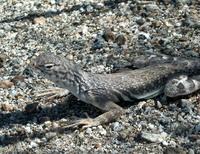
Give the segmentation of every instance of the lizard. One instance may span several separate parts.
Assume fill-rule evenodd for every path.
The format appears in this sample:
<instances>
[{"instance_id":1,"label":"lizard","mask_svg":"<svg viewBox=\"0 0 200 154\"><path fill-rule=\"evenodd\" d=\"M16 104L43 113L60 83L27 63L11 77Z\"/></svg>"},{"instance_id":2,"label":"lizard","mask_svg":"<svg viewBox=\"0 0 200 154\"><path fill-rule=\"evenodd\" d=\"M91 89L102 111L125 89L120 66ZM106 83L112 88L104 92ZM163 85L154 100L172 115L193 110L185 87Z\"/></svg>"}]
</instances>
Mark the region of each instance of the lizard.
<instances>
[{"instance_id":1,"label":"lizard","mask_svg":"<svg viewBox=\"0 0 200 154\"><path fill-rule=\"evenodd\" d=\"M43 93L36 96L37 97L48 95L52 98L58 96L62 97L70 92L83 102L91 104L105 111L107 111L95 118L88 118L75 120L70 124L63 127L66 128L75 127L81 125L83 129L86 128L101 125L113 121L126 112L123 108L116 104L116 102L125 101L133 101L136 99L147 99L155 97L163 93L169 97L175 97L192 93L200 88L200 80L198 75L200 74L200 60L196 59L186 60L188 59L177 58L165 55L147 55L134 60L133 64L137 66L139 69L118 73L104 74L97 74L83 71L70 61L68 61L65 57L56 55L50 52L44 52L36 58L31 60L29 66L33 71L55 83L55 84L61 88L54 91L46 89L42 91L37 91L38 93L43 92Z\"/></svg>"}]
</instances>

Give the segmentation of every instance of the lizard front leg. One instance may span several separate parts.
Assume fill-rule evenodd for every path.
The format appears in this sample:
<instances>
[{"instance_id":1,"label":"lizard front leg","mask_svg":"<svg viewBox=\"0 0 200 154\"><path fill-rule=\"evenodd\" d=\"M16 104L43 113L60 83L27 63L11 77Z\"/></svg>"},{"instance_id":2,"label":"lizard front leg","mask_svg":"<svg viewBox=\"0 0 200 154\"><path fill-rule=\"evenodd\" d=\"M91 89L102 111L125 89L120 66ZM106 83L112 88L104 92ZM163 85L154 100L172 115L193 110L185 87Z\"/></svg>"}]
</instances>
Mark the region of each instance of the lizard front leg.
<instances>
[{"instance_id":1,"label":"lizard front leg","mask_svg":"<svg viewBox=\"0 0 200 154\"><path fill-rule=\"evenodd\" d=\"M46 100L52 100L56 98L60 98L65 96L69 94L69 91L67 89L57 88L50 88L48 89L36 91L31 92L33 93L37 93L36 94L35 98L40 97L46 96L47 97Z\"/></svg>"},{"instance_id":2,"label":"lizard front leg","mask_svg":"<svg viewBox=\"0 0 200 154\"><path fill-rule=\"evenodd\" d=\"M186 76L188 75L178 75L180 76L175 76L175 77L169 80L165 87L164 92L166 96L171 97L175 97L183 95L187 95L193 93L195 91L199 90L200 88L200 76L198 75L191 77Z\"/></svg>"}]
</instances>

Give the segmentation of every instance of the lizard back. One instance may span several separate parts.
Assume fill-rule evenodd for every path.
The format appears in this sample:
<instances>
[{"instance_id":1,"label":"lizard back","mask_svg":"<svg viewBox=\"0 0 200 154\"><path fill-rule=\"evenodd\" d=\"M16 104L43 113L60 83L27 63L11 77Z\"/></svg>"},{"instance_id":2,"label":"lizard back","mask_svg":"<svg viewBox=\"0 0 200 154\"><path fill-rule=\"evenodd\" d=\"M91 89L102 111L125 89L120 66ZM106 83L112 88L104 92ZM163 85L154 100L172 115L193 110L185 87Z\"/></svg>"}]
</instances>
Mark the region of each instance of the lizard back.
<instances>
[{"instance_id":1,"label":"lizard back","mask_svg":"<svg viewBox=\"0 0 200 154\"><path fill-rule=\"evenodd\" d=\"M88 97L99 97L105 98L111 100L115 102L122 101L130 101L134 99L151 98L163 93L164 87L169 79L178 74L185 74L190 75L199 74L200 70L200 59L189 60L181 59L169 61L165 63L161 64L156 64L142 68L130 71L120 73L108 74L96 74L88 73L84 71L77 68L74 64L70 62L62 56L57 56L52 53L43 53L33 60L29 66L41 75L52 81L59 86L67 89L78 98L88 103Z\"/></svg>"}]
</instances>

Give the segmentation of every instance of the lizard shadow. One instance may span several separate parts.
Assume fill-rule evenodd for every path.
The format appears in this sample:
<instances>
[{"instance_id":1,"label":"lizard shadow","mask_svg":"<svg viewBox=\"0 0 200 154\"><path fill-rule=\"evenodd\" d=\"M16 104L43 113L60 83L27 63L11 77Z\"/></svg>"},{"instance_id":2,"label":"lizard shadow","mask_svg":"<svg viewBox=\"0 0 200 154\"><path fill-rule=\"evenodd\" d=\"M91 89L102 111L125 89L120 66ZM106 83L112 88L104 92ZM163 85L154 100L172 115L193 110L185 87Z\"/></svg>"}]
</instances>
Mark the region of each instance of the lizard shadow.
<instances>
[{"instance_id":1,"label":"lizard shadow","mask_svg":"<svg viewBox=\"0 0 200 154\"><path fill-rule=\"evenodd\" d=\"M86 113L92 118L94 118L100 115L105 112L98 108L92 105L78 100L75 96L71 95L62 103L59 103L54 106L50 107L43 107L39 105L39 103L40 99L35 102L28 105L27 106L24 111L18 111L11 113L0 113L0 117L1 119L0 124L0 128L4 127L4 126L9 128L10 129L16 129L12 127L12 125L17 124L22 126L20 131L18 130L16 134L10 135L3 134L0 138L0 145L5 146L19 142L24 140L28 138L34 139L35 138L40 138L44 137L47 132L39 132L33 131L32 133L28 134L26 131L26 127L28 128L27 124L42 124L46 121L58 121L62 119L66 119L72 116L76 116L80 118L86 118L84 113ZM133 102L122 102L116 103L119 105L125 109L126 109L134 105L137 105L137 103L143 100L136 100ZM72 129L68 129L64 131L60 131L59 134L66 133L66 131L70 133L73 129L72 127ZM29 110L29 106L32 106L33 110L29 113L30 109ZM47 126L43 125L43 129L47 128L45 127ZM169 99L174 101L176 99L172 98L174 99ZM139 142L140 139L135 138ZM49 130L54 132L56 131L54 130Z\"/></svg>"},{"instance_id":2,"label":"lizard shadow","mask_svg":"<svg viewBox=\"0 0 200 154\"><path fill-rule=\"evenodd\" d=\"M78 100L75 96L71 95L62 103L59 103L55 105L57 106L48 107L44 107L40 106L39 101L41 100L37 100L33 103L29 104L26 106L24 111L18 111L11 113L0 113L0 117L1 119L0 124L0 128L6 127L10 129L16 129L12 127L16 124L21 126L21 130L17 130L17 134L9 134L11 135L4 134L0 136L0 145L5 146L19 142L24 140L27 138L31 138L31 139L44 137L46 132L37 132L33 131L32 133L27 133L26 130L29 126L26 124L42 124L46 121L58 121L64 118L65 119L69 118L72 116L76 116L80 118L86 118L85 114L83 113L88 113L89 117L94 118L100 115L105 112L98 108L92 105ZM133 103L134 102L120 102L119 105L126 109L126 108L130 107ZM61 133L59 134L69 132L73 130L73 129L74 128L63 131L58 132ZM43 125L43 129L47 128L45 127L47 126ZM135 103L134 104L137 104L137 100ZM54 131L55 133L55 130L51 130Z\"/></svg>"},{"instance_id":3,"label":"lizard shadow","mask_svg":"<svg viewBox=\"0 0 200 154\"><path fill-rule=\"evenodd\" d=\"M83 3L82 4L78 4L74 5L70 8L67 9L65 8L61 10L51 11L41 12L43 13L36 12L30 13L25 16L25 15L14 17L16 18L2 19L0 22L1 23L8 23L16 21L22 21L29 20L33 21L35 17L46 17L46 18L51 16L55 16L64 13L68 13L69 15L72 11L79 10L81 7L85 9L91 4ZM127 1L125 0L118 0L114 1L108 0L109 1L104 1L104 5L110 8L106 9L96 9L99 11L91 12L93 13L85 11L81 12L82 15L89 14L93 16L94 17L98 16L101 12L109 12L111 8L112 9L113 9L117 8L119 3ZM40 5L39 3L37 7L40 7ZM9 9L9 6L7 6L7 9ZM13 7L11 4L10 7ZM75 23L78 25L79 23ZM81 21L80 23L81 24Z\"/></svg>"}]
</instances>

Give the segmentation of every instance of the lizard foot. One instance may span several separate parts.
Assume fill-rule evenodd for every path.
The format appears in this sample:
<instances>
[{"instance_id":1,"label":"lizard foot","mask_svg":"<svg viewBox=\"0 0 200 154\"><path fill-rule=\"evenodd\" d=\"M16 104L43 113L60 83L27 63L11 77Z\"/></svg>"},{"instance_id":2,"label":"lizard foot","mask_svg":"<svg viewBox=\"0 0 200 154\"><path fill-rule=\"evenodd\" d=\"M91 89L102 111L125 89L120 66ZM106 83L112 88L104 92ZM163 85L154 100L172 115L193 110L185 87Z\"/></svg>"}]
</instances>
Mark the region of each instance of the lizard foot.
<instances>
[{"instance_id":1,"label":"lizard foot","mask_svg":"<svg viewBox=\"0 0 200 154\"><path fill-rule=\"evenodd\" d=\"M57 88L52 88L43 90L35 91L31 92L33 93L37 93L37 96L36 94L35 98L40 97L46 96L47 98L47 100L53 100L55 98L60 98L69 94L69 91L67 89Z\"/></svg>"},{"instance_id":2,"label":"lizard foot","mask_svg":"<svg viewBox=\"0 0 200 154\"><path fill-rule=\"evenodd\" d=\"M99 122L94 119L90 118L84 118L86 119L82 119L71 121L68 123L69 125L59 127L61 128L60 129L71 128L78 127L76 126L83 125L82 128L83 129L95 126L98 126L99 124Z\"/></svg>"},{"instance_id":3,"label":"lizard foot","mask_svg":"<svg viewBox=\"0 0 200 154\"><path fill-rule=\"evenodd\" d=\"M86 112L83 114L85 114L87 118L81 118L74 116L73 116L70 118L77 119L66 123L70 124L66 126L62 126L60 129L70 128L72 127L76 127L80 125L83 125L82 128L83 129L99 125L100 123L99 124L98 120L90 118Z\"/></svg>"}]
</instances>

